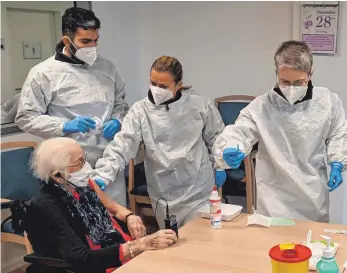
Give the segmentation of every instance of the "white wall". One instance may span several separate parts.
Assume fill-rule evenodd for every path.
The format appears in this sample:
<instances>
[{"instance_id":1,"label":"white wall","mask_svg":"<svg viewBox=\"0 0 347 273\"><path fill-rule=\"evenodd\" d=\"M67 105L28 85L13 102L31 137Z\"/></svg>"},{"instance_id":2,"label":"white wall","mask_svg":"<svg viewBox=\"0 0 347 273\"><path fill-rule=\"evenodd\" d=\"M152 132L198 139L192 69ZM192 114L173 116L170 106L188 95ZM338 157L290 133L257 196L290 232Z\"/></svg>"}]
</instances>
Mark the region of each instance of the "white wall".
<instances>
[{"instance_id":1,"label":"white wall","mask_svg":"<svg viewBox=\"0 0 347 273\"><path fill-rule=\"evenodd\" d=\"M245 94L258 95L268 91L275 83L275 71L273 63L273 55L278 45L285 40L299 38L300 7L298 2L134 2L92 2L92 8L103 23L100 42L100 53L114 62L118 67L128 86L127 100L131 103L147 95L148 87L148 75L151 64L159 55L167 54L175 56L182 62L184 70L184 81L206 96L213 98L230 94ZM316 70L313 79L315 85L327 86L339 95L347 109L346 77L347 73L347 3L341 1L338 44L338 53L334 56L314 56ZM347 223L347 183L331 194L331 221L338 223ZM344 180L347 182L347 173Z\"/></svg>"},{"instance_id":2,"label":"white wall","mask_svg":"<svg viewBox=\"0 0 347 273\"><path fill-rule=\"evenodd\" d=\"M139 33L141 20L138 20L137 15L137 8L140 3L132 2L92 2L92 8L96 15L101 21L100 41L98 45L99 53L113 62L117 67L121 75L126 82L128 90L126 100L131 104L142 98L141 91L141 83L138 76L141 74L140 40Z\"/></svg>"},{"instance_id":3,"label":"white wall","mask_svg":"<svg viewBox=\"0 0 347 273\"><path fill-rule=\"evenodd\" d=\"M276 48L281 41L292 38L292 2L137 2L133 3L115 2L93 2L92 7L96 14L102 20L102 29L100 47L101 54L113 60L119 68L129 87L128 96L131 102L146 96L148 89L148 77L151 64L160 55L167 54L175 56L182 62L184 69L184 80L186 84L192 84L194 88L206 96L215 97L230 94L247 93L257 95L269 90L275 82L275 73L272 61L272 56Z\"/></svg>"},{"instance_id":4,"label":"white wall","mask_svg":"<svg viewBox=\"0 0 347 273\"><path fill-rule=\"evenodd\" d=\"M41 2L37 1L30 1L26 2L22 1L15 1L7 2L1 2L1 37L5 39L5 50L1 52L1 100L7 100L13 97L15 93L15 87L13 83L11 72L12 72L12 65L10 55L11 57L11 44L7 16L7 8L13 8L30 10L47 11L53 11L55 15L55 19L56 33L57 34L56 41L59 41L61 36L61 17L67 8L73 7L73 1L68 1L54 2L56 1L49 2L45 1Z\"/></svg>"}]
</instances>

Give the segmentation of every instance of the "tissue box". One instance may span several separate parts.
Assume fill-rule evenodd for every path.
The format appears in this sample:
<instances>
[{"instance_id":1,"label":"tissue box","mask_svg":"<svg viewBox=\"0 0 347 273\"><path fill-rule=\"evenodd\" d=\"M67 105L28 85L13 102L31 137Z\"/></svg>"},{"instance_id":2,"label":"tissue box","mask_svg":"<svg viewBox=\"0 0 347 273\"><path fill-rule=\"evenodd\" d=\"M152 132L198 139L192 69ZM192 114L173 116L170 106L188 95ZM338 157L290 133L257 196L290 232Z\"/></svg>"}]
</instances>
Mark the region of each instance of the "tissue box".
<instances>
[{"instance_id":1,"label":"tissue box","mask_svg":"<svg viewBox=\"0 0 347 273\"><path fill-rule=\"evenodd\" d=\"M241 206L234 205L228 204L223 204L222 202L221 206L222 216L222 221L230 221L239 215L240 215L241 211L243 207ZM206 204L198 210L200 217L205 218L210 218L210 205L208 204Z\"/></svg>"}]
</instances>

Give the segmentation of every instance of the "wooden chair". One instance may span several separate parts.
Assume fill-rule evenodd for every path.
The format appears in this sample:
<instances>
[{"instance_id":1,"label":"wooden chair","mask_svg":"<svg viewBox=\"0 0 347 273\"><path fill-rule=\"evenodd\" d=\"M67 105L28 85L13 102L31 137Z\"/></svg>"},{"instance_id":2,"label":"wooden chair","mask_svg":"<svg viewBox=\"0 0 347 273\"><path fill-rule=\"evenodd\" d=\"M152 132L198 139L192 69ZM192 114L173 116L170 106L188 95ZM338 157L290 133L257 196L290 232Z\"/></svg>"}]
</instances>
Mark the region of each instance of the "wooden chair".
<instances>
[{"instance_id":1,"label":"wooden chair","mask_svg":"<svg viewBox=\"0 0 347 273\"><path fill-rule=\"evenodd\" d=\"M26 200L39 191L41 182L32 176L28 165L30 157L33 151L37 146L38 142L27 142L11 142L1 143L1 185L2 189L1 194L1 208L8 208L11 200ZM33 251L30 243L25 232L22 234L16 234L12 227L11 214L1 223L1 241L24 245L28 254L32 253Z\"/></svg>"},{"instance_id":2,"label":"wooden chair","mask_svg":"<svg viewBox=\"0 0 347 273\"><path fill-rule=\"evenodd\" d=\"M225 125L234 124L239 115L240 111L248 105L256 97L245 95L232 95L228 96L220 97L215 99L215 105L219 111L222 117L223 121ZM233 179L246 183L246 195L247 213L252 213L252 208L255 204L256 197L255 177L254 170L254 159L257 151L252 151L244 160L244 170L232 170L237 178ZM221 187L220 191L220 195L223 196L223 190Z\"/></svg>"}]
</instances>

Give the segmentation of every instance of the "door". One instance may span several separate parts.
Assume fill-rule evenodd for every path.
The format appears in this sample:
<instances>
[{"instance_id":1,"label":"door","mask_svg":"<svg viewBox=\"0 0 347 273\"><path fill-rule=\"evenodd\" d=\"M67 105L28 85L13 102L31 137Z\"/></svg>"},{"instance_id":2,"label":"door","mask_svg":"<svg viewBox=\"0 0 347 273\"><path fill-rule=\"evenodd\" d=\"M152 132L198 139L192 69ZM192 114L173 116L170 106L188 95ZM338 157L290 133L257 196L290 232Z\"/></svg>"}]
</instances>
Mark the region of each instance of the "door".
<instances>
[{"instance_id":1,"label":"door","mask_svg":"<svg viewBox=\"0 0 347 273\"><path fill-rule=\"evenodd\" d=\"M53 55L55 51L56 39L54 16L54 13L49 11L40 11L8 8L7 11L9 31L10 31L10 53L12 61L12 72L13 86L16 88L15 93L19 93L22 86L27 76L29 71L32 67Z\"/></svg>"}]
</instances>

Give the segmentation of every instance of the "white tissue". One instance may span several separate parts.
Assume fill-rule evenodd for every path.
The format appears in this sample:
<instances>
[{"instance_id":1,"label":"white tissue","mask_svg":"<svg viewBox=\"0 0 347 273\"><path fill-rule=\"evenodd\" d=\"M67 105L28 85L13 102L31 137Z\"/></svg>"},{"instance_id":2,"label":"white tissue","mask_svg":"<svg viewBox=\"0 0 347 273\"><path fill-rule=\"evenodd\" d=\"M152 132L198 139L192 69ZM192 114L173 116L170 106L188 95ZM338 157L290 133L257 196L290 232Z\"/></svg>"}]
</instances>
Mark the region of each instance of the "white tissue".
<instances>
[{"instance_id":1,"label":"white tissue","mask_svg":"<svg viewBox=\"0 0 347 273\"><path fill-rule=\"evenodd\" d=\"M269 217L264 216L257 213L253 213L255 214L248 216L248 220L246 226L252 225L256 225L265 227L269 228L271 225L271 218Z\"/></svg>"}]
</instances>

